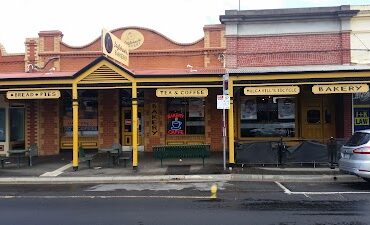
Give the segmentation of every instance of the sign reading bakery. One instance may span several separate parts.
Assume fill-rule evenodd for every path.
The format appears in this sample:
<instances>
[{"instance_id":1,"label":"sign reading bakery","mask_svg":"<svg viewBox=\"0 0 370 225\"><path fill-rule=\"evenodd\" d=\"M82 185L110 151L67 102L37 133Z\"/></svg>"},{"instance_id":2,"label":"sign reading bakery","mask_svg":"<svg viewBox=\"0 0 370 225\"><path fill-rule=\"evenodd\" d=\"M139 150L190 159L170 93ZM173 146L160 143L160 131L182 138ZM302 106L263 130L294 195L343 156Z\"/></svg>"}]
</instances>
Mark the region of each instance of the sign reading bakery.
<instances>
[{"instance_id":1,"label":"sign reading bakery","mask_svg":"<svg viewBox=\"0 0 370 225\"><path fill-rule=\"evenodd\" d=\"M369 86L366 84L333 84L329 85L313 85L312 90L313 93L316 94L326 94L345 93L357 93L368 92L369 90Z\"/></svg>"},{"instance_id":2,"label":"sign reading bakery","mask_svg":"<svg viewBox=\"0 0 370 225\"><path fill-rule=\"evenodd\" d=\"M108 56L113 59L114 59L123 64L127 66L129 65L129 48L127 44L126 44L114 35L106 30L104 28L102 31L102 53Z\"/></svg>"},{"instance_id":3,"label":"sign reading bakery","mask_svg":"<svg viewBox=\"0 0 370 225\"><path fill-rule=\"evenodd\" d=\"M294 95L299 94L300 90L299 86L262 86L260 87L245 87L244 90L244 94L247 95Z\"/></svg>"},{"instance_id":4,"label":"sign reading bakery","mask_svg":"<svg viewBox=\"0 0 370 225\"><path fill-rule=\"evenodd\" d=\"M208 89L206 88L178 88L174 89L170 88L165 88L161 89L157 89L156 92L156 96L159 97L204 97L208 96Z\"/></svg>"},{"instance_id":5,"label":"sign reading bakery","mask_svg":"<svg viewBox=\"0 0 370 225\"><path fill-rule=\"evenodd\" d=\"M7 94L7 98L10 99L55 99L60 98L60 91L58 90L38 90L36 91L8 91Z\"/></svg>"}]
</instances>

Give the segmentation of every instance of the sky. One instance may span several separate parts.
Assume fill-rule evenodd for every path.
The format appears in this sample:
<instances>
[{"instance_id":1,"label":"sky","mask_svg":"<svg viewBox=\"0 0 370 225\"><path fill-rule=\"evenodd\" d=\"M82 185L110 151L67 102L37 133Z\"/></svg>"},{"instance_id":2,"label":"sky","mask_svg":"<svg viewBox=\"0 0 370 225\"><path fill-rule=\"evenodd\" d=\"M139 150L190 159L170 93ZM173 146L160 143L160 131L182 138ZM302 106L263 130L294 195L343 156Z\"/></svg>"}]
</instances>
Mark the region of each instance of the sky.
<instances>
[{"instance_id":1,"label":"sky","mask_svg":"<svg viewBox=\"0 0 370 225\"><path fill-rule=\"evenodd\" d=\"M184 43L190 43L198 40L203 37L203 26L209 24L220 24L219 16L224 14L225 10L239 9L239 1L241 10L256 9L288 8L350 5L361 5L370 4L370 0L107 0L102 1L92 0L87 1L77 0L54 1L50 0L5 0L1 2L0 25L0 42L8 53L24 53L24 43L26 38L38 37L38 32L48 30L60 30L63 34L63 42L72 46L82 46L91 42L100 36L102 28L110 30L130 26L138 26L152 29L177 42Z\"/></svg>"}]
</instances>

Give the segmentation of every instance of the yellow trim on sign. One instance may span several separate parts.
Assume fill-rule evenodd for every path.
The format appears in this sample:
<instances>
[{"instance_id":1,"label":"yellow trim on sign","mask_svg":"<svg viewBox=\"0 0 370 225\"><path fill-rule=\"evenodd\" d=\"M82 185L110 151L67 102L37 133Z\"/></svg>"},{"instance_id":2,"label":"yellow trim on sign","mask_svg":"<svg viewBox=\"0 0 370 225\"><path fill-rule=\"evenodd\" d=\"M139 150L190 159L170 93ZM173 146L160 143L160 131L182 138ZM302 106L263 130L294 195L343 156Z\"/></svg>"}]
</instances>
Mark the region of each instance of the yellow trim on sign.
<instances>
[{"instance_id":1,"label":"yellow trim on sign","mask_svg":"<svg viewBox=\"0 0 370 225\"><path fill-rule=\"evenodd\" d=\"M293 79L305 79L326 78L347 78L345 77L352 78L356 77L361 78L366 77L370 77L370 72L363 72L352 71L348 72L338 72L330 73L332 72L318 73L305 73L283 74L250 74L246 75L242 74L233 76L234 81L251 80L262 80Z\"/></svg>"}]
</instances>

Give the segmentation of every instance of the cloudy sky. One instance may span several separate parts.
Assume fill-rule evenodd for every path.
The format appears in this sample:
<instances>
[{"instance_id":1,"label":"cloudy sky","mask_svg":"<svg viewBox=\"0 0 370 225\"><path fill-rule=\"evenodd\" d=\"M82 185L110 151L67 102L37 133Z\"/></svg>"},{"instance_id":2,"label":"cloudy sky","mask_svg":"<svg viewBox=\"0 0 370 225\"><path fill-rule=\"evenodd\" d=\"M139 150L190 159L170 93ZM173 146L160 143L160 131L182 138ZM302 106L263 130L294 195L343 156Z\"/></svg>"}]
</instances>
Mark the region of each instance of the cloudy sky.
<instances>
[{"instance_id":1,"label":"cloudy sky","mask_svg":"<svg viewBox=\"0 0 370 225\"><path fill-rule=\"evenodd\" d=\"M80 46L91 42L99 36L102 28L113 29L129 26L139 26L153 29L167 36L175 41L185 43L194 42L203 36L203 24L218 24L220 15L227 9L238 9L240 3L241 10L254 9L281 8L327 6L335 6L347 4L358 5L370 4L370 0L108 0L100 1L92 0L88 1L76 0L59 1L43 0L3 0L1 4L0 19L1 23L0 42L5 48L8 53L19 53L24 52L24 38L37 37L39 31L48 30L60 30L64 34L63 41L71 46Z\"/></svg>"}]
</instances>

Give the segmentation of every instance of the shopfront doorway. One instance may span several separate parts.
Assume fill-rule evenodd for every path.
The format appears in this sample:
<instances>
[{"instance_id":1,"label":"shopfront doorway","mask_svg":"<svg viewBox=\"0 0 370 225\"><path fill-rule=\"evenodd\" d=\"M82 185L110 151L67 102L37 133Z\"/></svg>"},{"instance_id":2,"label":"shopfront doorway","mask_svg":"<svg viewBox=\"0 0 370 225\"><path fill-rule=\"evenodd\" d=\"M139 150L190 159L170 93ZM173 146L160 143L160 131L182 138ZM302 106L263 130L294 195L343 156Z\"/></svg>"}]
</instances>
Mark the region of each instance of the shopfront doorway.
<instances>
[{"instance_id":1,"label":"shopfront doorway","mask_svg":"<svg viewBox=\"0 0 370 225\"><path fill-rule=\"evenodd\" d=\"M122 145L132 147L132 108L128 107L123 107L122 110L122 138ZM144 143L144 137L143 108L139 106L138 111L138 141L139 149L143 151Z\"/></svg>"},{"instance_id":2,"label":"shopfront doorway","mask_svg":"<svg viewBox=\"0 0 370 225\"><path fill-rule=\"evenodd\" d=\"M302 123L301 130L301 134L302 138L306 139L323 141L324 142L330 138L336 136L336 127L335 120L336 114L335 109L336 95L315 95L307 92L302 96L301 103L301 110L302 108L301 119Z\"/></svg>"}]
</instances>

